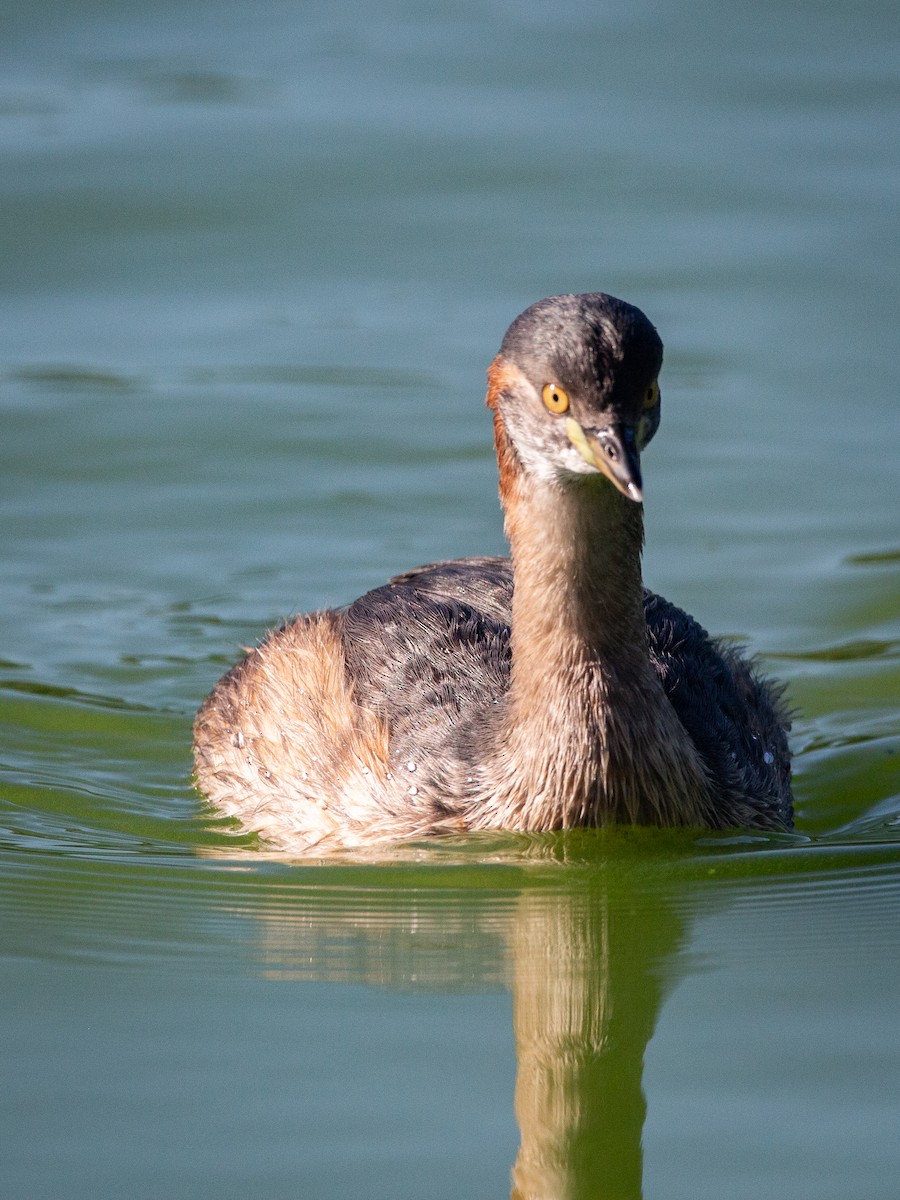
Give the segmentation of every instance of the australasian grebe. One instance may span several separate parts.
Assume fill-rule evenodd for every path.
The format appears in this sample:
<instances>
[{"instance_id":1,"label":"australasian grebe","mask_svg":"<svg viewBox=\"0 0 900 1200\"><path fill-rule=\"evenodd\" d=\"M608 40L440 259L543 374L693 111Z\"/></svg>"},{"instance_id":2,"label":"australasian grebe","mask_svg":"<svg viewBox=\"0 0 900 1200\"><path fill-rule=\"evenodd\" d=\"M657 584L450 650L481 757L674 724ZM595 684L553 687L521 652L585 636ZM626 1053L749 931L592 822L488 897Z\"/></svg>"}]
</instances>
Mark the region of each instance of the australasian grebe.
<instances>
[{"instance_id":1,"label":"australasian grebe","mask_svg":"<svg viewBox=\"0 0 900 1200\"><path fill-rule=\"evenodd\" d=\"M787 714L780 696L737 651L714 640L685 612L642 588L640 561L643 536L640 454L659 426L662 345L654 327L638 309L606 294L552 296L530 307L512 323L488 372L487 405L492 409L502 502L512 558L473 558L419 567L362 596L347 608L297 616L265 639L219 681L194 723L197 784L215 806L277 846L298 850L484 829L541 831L615 823L785 829L792 825Z\"/></svg>"}]
</instances>

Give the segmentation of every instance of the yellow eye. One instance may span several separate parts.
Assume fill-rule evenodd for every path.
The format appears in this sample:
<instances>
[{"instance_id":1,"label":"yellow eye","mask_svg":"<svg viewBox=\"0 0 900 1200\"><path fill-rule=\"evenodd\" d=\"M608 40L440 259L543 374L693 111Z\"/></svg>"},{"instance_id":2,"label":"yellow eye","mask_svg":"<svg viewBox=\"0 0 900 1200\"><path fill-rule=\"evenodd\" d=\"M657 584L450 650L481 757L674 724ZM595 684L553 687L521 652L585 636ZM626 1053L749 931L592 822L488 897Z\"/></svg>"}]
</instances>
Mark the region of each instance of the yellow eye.
<instances>
[{"instance_id":1,"label":"yellow eye","mask_svg":"<svg viewBox=\"0 0 900 1200\"><path fill-rule=\"evenodd\" d=\"M660 395L658 383L655 380L648 388L645 394L643 402L643 409L648 410L654 408L658 404Z\"/></svg>"},{"instance_id":2,"label":"yellow eye","mask_svg":"<svg viewBox=\"0 0 900 1200\"><path fill-rule=\"evenodd\" d=\"M552 383L544 385L542 393L543 401L548 410L556 414L561 414L567 411L569 407L569 399L567 393L557 385Z\"/></svg>"}]
</instances>

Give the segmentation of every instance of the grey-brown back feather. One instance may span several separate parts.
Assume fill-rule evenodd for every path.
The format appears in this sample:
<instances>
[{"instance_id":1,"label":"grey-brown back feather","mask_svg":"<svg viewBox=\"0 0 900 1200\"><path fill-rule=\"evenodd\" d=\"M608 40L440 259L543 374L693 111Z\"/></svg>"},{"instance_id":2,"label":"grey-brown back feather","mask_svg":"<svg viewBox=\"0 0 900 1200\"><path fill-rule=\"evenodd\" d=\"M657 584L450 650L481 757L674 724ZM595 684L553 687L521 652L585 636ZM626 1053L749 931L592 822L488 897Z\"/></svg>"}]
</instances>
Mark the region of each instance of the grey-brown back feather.
<instances>
[{"instance_id":1,"label":"grey-brown back feather","mask_svg":"<svg viewBox=\"0 0 900 1200\"><path fill-rule=\"evenodd\" d=\"M399 770L414 766L443 776L449 787L464 785L458 774L481 759L509 685L512 567L508 558L485 557L428 564L399 576L355 601L345 610L342 631L347 667L359 703L389 720L392 766ZM651 661L670 703L704 761L721 807L722 824L788 828L793 820L790 787L789 716L779 689L766 681L739 650L715 640L687 613L654 593L645 590L644 605Z\"/></svg>"}]
</instances>

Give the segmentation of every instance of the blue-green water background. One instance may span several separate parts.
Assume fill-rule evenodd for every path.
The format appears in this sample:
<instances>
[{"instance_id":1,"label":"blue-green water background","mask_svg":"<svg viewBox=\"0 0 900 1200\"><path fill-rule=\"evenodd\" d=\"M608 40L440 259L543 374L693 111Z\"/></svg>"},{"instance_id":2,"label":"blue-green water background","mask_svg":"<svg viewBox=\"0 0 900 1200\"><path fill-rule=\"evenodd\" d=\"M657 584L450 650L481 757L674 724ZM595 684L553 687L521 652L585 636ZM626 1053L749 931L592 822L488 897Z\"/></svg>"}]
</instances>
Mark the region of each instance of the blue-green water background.
<instances>
[{"instance_id":1,"label":"blue-green water background","mask_svg":"<svg viewBox=\"0 0 900 1200\"><path fill-rule=\"evenodd\" d=\"M900 295L900 20L894 3L531 2L370 4L39 2L0 9L0 1007L0 1190L8 1197L495 1197L507 1194L516 1147L514 998L543 971L526 938L588 902L622 932L596 978L621 980L646 1038L643 1194L649 1198L895 1198L899 1165L900 635L897 330ZM266 858L205 811L189 785L191 714L238 649L290 612L345 601L400 569L434 558L503 550L482 374L512 316L545 294L601 288L643 306L667 343L662 430L645 457L648 582L717 632L740 636L789 684L794 702L798 836L771 840L647 834L540 840L490 839L410 853L388 863L292 864ZM641 1186L589 1166L569 1195L637 1196ZM610 1111L614 1160L642 1135ZM545 935L560 962L577 960L576 942Z\"/></svg>"}]
</instances>

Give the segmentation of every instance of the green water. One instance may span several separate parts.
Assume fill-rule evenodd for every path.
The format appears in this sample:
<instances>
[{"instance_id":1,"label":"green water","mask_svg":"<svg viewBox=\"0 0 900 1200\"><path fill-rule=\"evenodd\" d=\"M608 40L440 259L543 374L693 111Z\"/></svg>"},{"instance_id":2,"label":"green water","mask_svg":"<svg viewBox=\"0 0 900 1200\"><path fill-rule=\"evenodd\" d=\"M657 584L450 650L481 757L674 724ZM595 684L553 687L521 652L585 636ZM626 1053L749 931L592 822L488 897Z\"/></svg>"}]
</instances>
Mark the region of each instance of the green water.
<instances>
[{"instance_id":1,"label":"green water","mask_svg":"<svg viewBox=\"0 0 900 1200\"><path fill-rule=\"evenodd\" d=\"M525 3L422 5L77 3L6 7L0 15L0 885L0 1192L7 1197L461 1197L750 1198L894 1200L900 1163L900 1054L895 1017L900 977L900 524L898 434L900 24L893 4ZM197 705L240 648L288 613L347 600L402 568L440 557L503 550L482 374L512 316L544 294L608 289L644 307L667 343L662 427L645 459L647 582L717 632L742 637L789 686L795 706L797 834L776 838L616 830L537 839L497 837L405 849L376 860L295 864L268 857L205 809L190 787L190 724Z\"/></svg>"}]
</instances>

